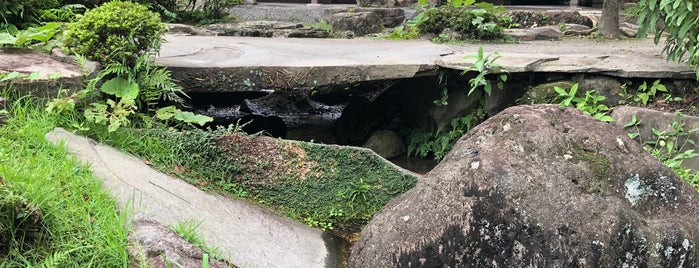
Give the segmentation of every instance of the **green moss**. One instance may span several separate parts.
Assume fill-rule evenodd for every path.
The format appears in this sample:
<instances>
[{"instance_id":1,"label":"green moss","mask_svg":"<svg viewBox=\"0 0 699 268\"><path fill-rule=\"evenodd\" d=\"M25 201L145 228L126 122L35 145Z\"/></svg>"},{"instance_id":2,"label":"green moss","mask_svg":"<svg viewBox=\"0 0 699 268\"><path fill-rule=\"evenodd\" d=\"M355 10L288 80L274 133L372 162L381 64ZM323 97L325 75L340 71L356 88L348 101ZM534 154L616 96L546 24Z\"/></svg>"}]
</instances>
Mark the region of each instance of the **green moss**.
<instances>
[{"instance_id":1,"label":"green moss","mask_svg":"<svg viewBox=\"0 0 699 268\"><path fill-rule=\"evenodd\" d=\"M592 173L593 179L591 180L584 180L588 183L581 182L581 186L587 193L598 193L603 195L610 192L609 173L611 169L611 160L605 155L598 152L594 152L585 148L580 144L575 142L571 144L572 157L573 155L572 161L575 163L582 161L586 163Z\"/></svg>"},{"instance_id":2,"label":"green moss","mask_svg":"<svg viewBox=\"0 0 699 268\"><path fill-rule=\"evenodd\" d=\"M520 104L537 104L554 103L555 99L558 95L554 89L556 87L567 89L571 88L575 83L571 81L565 80L567 81L560 81L545 83L534 86L530 88L518 102Z\"/></svg>"},{"instance_id":3,"label":"green moss","mask_svg":"<svg viewBox=\"0 0 699 268\"><path fill-rule=\"evenodd\" d=\"M308 178L299 181L267 185L265 190L258 193L261 198L277 206L283 207L283 211L310 225L325 228L337 227L344 232L351 232L360 230L374 214L394 197L406 191L414 186L417 178L403 173L375 155L362 150L354 148L330 146L307 143L300 143L310 161L317 163L315 169Z\"/></svg>"}]
</instances>

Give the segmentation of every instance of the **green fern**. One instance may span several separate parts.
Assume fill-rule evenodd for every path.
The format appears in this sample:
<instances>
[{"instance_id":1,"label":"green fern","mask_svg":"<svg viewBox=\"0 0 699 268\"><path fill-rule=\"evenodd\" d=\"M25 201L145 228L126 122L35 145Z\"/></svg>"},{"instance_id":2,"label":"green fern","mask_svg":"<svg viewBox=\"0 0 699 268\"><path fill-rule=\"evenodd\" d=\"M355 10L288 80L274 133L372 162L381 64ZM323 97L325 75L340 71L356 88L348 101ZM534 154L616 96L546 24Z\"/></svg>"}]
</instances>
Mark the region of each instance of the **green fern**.
<instances>
[{"instance_id":1,"label":"green fern","mask_svg":"<svg viewBox=\"0 0 699 268\"><path fill-rule=\"evenodd\" d=\"M479 117L477 113L473 113L462 117L458 117L451 120L449 125L443 124L439 125L437 129L433 131L417 130L412 131L408 138L408 155L413 155L421 157L426 157L432 154L436 160L441 160L451 149L454 143L471 129L474 123Z\"/></svg>"},{"instance_id":2,"label":"green fern","mask_svg":"<svg viewBox=\"0 0 699 268\"><path fill-rule=\"evenodd\" d=\"M47 257L40 263L33 266L28 264L28 268L53 268L62 266L63 261L67 260L71 253L75 251L87 248L88 247L78 247L67 251L61 251L55 252L51 255Z\"/></svg>"}]
</instances>

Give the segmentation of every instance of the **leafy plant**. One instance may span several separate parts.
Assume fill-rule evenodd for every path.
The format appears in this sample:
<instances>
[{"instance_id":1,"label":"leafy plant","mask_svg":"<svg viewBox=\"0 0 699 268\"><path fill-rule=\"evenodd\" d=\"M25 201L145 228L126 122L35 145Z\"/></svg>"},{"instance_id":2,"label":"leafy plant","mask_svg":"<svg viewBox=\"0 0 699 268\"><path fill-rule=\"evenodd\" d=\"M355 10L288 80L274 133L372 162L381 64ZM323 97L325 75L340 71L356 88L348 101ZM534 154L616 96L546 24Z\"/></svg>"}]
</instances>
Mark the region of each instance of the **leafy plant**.
<instances>
[{"instance_id":1,"label":"leafy plant","mask_svg":"<svg viewBox=\"0 0 699 268\"><path fill-rule=\"evenodd\" d=\"M504 83L508 80L508 75L495 61L500 58L496 51L485 56L481 45L477 53L464 57L467 59L475 59L474 63L470 65L468 69L464 70L460 75L465 75L470 72L477 72L477 75L469 80L469 84L471 87L468 92L468 96L481 87L487 95L491 95L492 91L492 83L496 81L498 89L504 89ZM448 77L444 72L438 74L438 83L441 90L441 94L440 99L435 100L434 103L438 105L447 105L448 93L447 81ZM495 81L491 81L492 75L496 75Z\"/></svg>"},{"instance_id":2,"label":"leafy plant","mask_svg":"<svg viewBox=\"0 0 699 268\"><path fill-rule=\"evenodd\" d=\"M608 115L610 108L600 102L605 100L606 96L597 95L594 90L587 91L583 97L579 97L577 94L578 88L578 83L575 83L568 92L564 89L555 85L554 90L558 93L557 99L561 99L559 105L563 107L574 107L586 114L590 115L599 120L605 122L612 122L614 121L612 117Z\"/></svg>"},{"instance_id":3,"label":"leafy plant","mask_svg":"<svg viewBox=\"0 0 699 268\"><path fill-rule=\"evenodd\" d=\"M625 91L624 96L633 103L635 103L643 105L647 105L650 101L654 100L658 93L661 92L667 93L668 91L664 85L662 84L660 80L655 80L651 86L649 87L645 81L638 87L635 94L626 93L626 86L621 88Z\"/></svg>"},{"instance_id":4,"label":"leafy plant","mask_svg":"<svg viewBox=\"0 0 699 268\"><path fill-rule=\"evenodd\" d=\"M677 120L670 122L668 126L670 130L665 130L651 129L652 137L645 141L639 132L639 126L643 123L633 114L631 120L623 126L626 129L631 128L634 132L629 132L628 136L633 139L636 139L644 146L642 147L657 159L670 168L679 176L699 190L699 173L691 169L682 167L683 160L690 159L699 156L699 154L693 149L685 149L688 144L692 145L696 145L694 140L689 137L698 131L699 128L686 129L685 124L682 119L685 116L679 112L676 113Z\"/></svg>"},{"instance_id":5,"label":"leafy plant","mask_svg":"<svg viewBox=\"0 0 699 268\"><path fill-rule=\"evenodd\" d=\"M51 21L52 22L76 22L82 15L86 9L85 5L79 4L68 4L59 8L55 8L44 10L39 19L45 22Z\"/></svg>"},{"instance_id":6,"label":"leafy plant","mask_svg":"<svg viewBox=\"0 0 699 268\"><path fill-rule=\"evenodd\" d=\"M641 0L637 2L638 22L639 27L638 36L645 37L649 31L655 35L654 40L656 44L660 42L662 36L665 38L665 44L663 50L669 60L680 62L686 60L687 64L693 67L699 80L699 45L697 37L699 34L699 14L696 10L699 6L698 0Z\"/></svg>"},{"instance_id":7,"label":"leafy plant","mask_svg":"<svg viewBox=\"0 0 699 268\"><path fill-rule=\"evenodd\" d=\"M162 23L158 14L149 11L146 7L136 3L117 1L113 1L88 11L76 23L70 23L65 34L65 44L68 49L75 53L83 55L89 59L98 61L104 64L119 63L129 66L134 66L136 61L140 56L159 49L161 44L161 34L167 29Z\"/></svg>"},{"instance_id":8,"label":"leafy plant","mask_svg":"<svg viewBox=\"0 0 699 268\"><path fill-rule=\"evenodd\" d=\"M191 112L181 110L172 105L165 107L161 108L156 111L156 118L167 121L168 120L173 120L186 123L195 124L202 126L209 122L213 120L212 118L207 116L195 114Z\"/></svg>"},{"instance_id":9,"label":"leafy plant","mask_svg":"<svg viewBox=\"0 0 699 268\"><path fill-rule=\"evenodd\" d=\"M231 21L232 20L228 15L226 9L235 5L242 4L242 0L205 0L200 10L195 10L193 5L190 10L184 9L176 12L177 16L176 21L180 22L191 23L198 25L201 25L214 23Z\"/></svg>"},{"instance_id":10,"label":"leafy plant","mask_svg":"<svg viewBox=\"0 0 699 268\"><path fill-rule=\"evenodd\" d=\"M4 0L0 2L0 31L4 31L13 34L17 31L30 26L34 26L39 23L39 18L43 11L49 9L59 7L57 0Z\"/></svg>"},{"instance_id":11,"label":"leafy plant","mask_svg":"<svg viewBox=\"0 0 699 268\"><path fill-rule=\"evenodd\" d=\"M499 65L494 62L501 57L495 52L484 56L482 45L476 54L466 56L466 59L475 59L475 61L468 69L463 71L462 75L467 73L470 71L474 71L478 72L477 76L469 80L469 84L471 85L471 89L469 90L468 95L472 94L478 88L482 87L486 94L491 95L492 89L492 81L486 78L488 75L493 74L500 73L497 78L497 86L499 89L503 89L508 77L507 73L502 73L503 71Z\"/></svg>"},{"instance_id":12,"label":"leafy plant","mask_svg":"<svg viewBox=\"0 0 699 268\"><path fill-rule=\"evenodd\" d=\"M21 47L32 47L36 45L43 45L42 49L49 50L57 44L48 42L55 37L55 35L59 33L62 27L62 23L56 22L51 22L37 27L30 27L25 30L18 30L13 34L7 33L9 32L0 33L0 46Z\"/></svg>"},{"instance_id":13,"label":"leafy plant","mask_svg":"<svg viewBox=\"0 0 699 268\"><path fill-rule=\"evenodd\" d=\"M418 129L411 132L407 139L408 143L407 151L409 155L413 155L421 157L426 157L432 154L435 160L441 160L451 149L455 141L462 137L465 134L477 123L477 121L482 119L482 115L476 113L452 119L449 125L442 124L433 131L427 131Z\"/></svg>"}]
</instances>

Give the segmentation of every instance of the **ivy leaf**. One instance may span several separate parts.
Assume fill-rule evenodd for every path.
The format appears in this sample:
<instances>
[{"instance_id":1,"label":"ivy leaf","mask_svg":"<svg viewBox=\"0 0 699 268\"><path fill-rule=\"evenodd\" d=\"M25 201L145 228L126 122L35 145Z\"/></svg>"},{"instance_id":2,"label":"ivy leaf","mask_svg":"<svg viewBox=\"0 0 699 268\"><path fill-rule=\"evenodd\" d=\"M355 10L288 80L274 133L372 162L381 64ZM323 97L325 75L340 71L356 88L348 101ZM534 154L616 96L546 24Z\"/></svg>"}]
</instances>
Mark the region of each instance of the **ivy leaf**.
<instances>
[{"instance_id":1,"label":"ivy leaf","mask_svg":"<svg viewBox=\"0 0 699 268\"><path fill-rule=\"evenodd\" d=\"M169 106L158 109L156 112L156 118L160 119L161 120L168 120L174 117L177 110L178 109L174 106Z\"/></svg>"},{"instance_id":2,"label":"ivy leaf","mask_svg":"<svg viewBox=\"0 0 699 268\"><path fill-rule=\"evenodd\" d=\"M0 34L0 44L11 45L15 45L17 42L17 38L10 34L5 32L1 33Z\"/></svg>"},{"instance_id":3,"label":"ivy leaf","mask_svg":"<svg viewBox=\"0 0 699 268\"><path fill-rule=\"evenodd\" d=\"M8 74L1 78L0 81L1 82L12 80L20 76L19 72L15 71L13 72Z\"/></svg>"},{"instance_id":4,"label":"ivy leaf","mask_svg":"<svg viewBox=\"0 0 699 268\"><path fill-rule=\"evenodd\" d=\"M640 125L640 121L637 118L635 114L633 114L631 120L622 127L625 128L631 127L635 126L639 126Z\"/></svg>"},{"instance_id":5,"label":"ivy leaf","mask_svg":"<svg viewBox=\"0 0 699 268\"><path fill-rule=\"evenodd\" d=\"M117 78L113 78L104 83L100 88L102 92L122 98L129 99L137 99L139 92L139 86L137 83L118 77Z\"/></svg>"},{"instance_id":6,"label":"ivy leaf","mask_svg":"<svg viewBox=\"0 0 699 268\"><path fill-rule=\"evenodd\" d=\"M174 106L168 106L157 110L156 113L156 118L163 120L168 120L172 119L183 122L197 124L201 126L209 122L213 121L213 118L207 116L194 114L194 113L186 111L182 111L178 109Z\"/></svg>"},{"instance_id":7,"label":"ivy leaf","mask_svg":"<svg viewBox=\"0 0 699 268\"><path fill-rule=\"evenodd\" d=\"M184 122L197 124L201 126L202 126L207 123L213 121L213 118L207 116L195 114L191 112L183 111L177 109L174 116L174 119L177 120Z\"/></svg>"}]
</instances>

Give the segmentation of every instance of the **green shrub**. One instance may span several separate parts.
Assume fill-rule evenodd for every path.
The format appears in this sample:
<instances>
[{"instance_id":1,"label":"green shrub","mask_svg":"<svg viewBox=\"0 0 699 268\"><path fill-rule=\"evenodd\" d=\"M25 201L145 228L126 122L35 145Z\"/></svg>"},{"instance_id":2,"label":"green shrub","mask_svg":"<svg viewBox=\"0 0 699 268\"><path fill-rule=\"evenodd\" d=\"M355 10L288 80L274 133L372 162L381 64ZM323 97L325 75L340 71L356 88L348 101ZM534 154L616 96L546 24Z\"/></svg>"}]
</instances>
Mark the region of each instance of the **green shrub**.
<instances>
[{"instance_id":1,"label":"green shrub","mask_svg":"<svg viewBox=\"0 0 699 268\"><path fill-rule=\"evenodd\" d=\"M165 32L166 28L160 19L160 15L149 11L146 7L136 3L117 1L113 1L91 10L87 11L81 19L69 25L65 35L65 44L72 52L83 55L89 59L98 61L104 64L119 62L131 66L139 56L153 50L159 50L161 43L161 34Z\"/></svg>"},{"instance_id":2,"label":"green shrub","mask_svg":"<svg viewBox=\"0 0 699 268\"><path fill-rule=\"evenodd\" d=\"M503 14L501 10L485 3L479 3L477 8L462 6L457 7L448 5L437 8L428 9L424 14L426 18L419 22L417 26L421 34L430 33L440 35L446 28L462 34L462 39L471 39L490 40L502 38L504 31L504 26L509 24L509 17Z\"/></svg>"}]
</instances>

